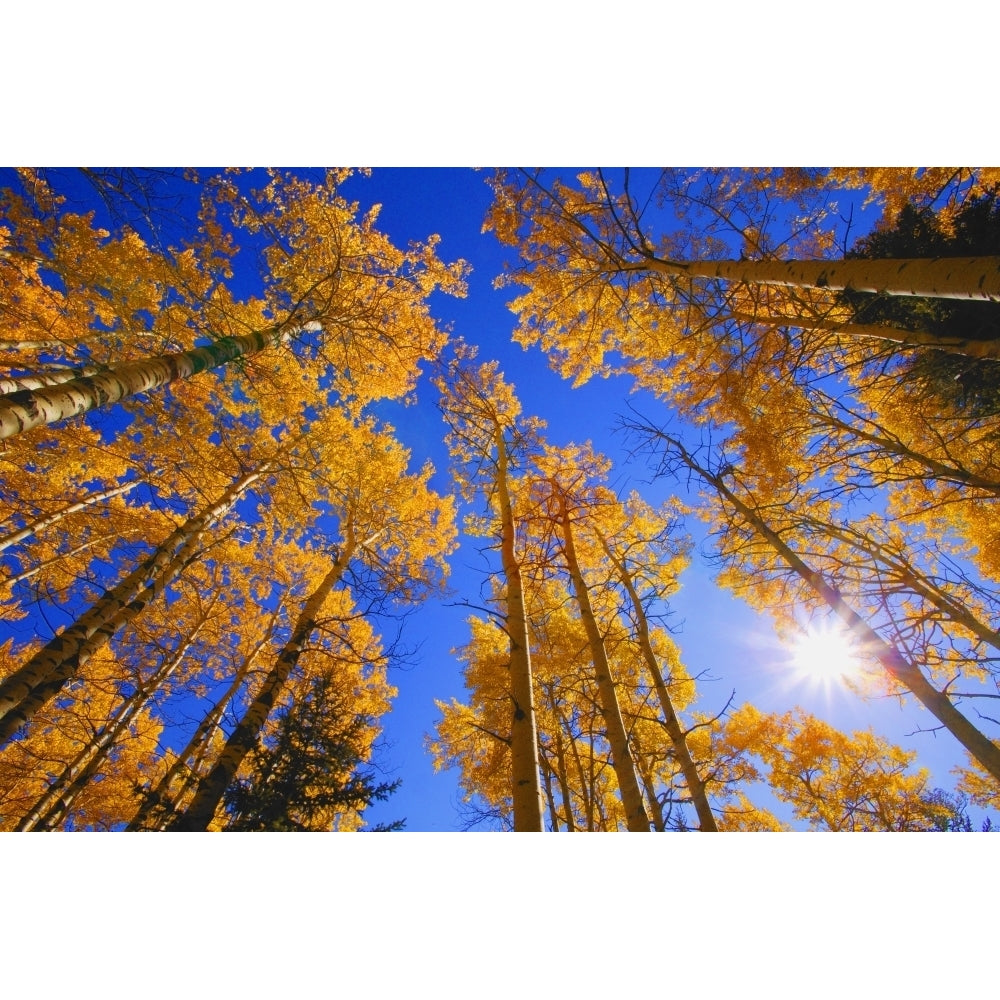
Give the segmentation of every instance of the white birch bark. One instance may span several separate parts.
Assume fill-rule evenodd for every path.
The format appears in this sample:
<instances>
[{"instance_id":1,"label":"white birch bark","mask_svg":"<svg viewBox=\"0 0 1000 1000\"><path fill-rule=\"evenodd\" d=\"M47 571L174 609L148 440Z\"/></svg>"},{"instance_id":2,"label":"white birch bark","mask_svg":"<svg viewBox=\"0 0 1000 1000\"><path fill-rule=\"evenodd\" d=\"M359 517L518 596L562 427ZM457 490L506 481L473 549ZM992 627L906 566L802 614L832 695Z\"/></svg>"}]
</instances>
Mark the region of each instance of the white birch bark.
<instances>
[{"instance_id":1,"label":"white birch bark","mask_svg":"<svg viewBox=\"0 0 1000 1000\"><path fill-rule=\"evenodd\" d=\"M847 290L903 296L994 301L1000 301L1000 257L901 259L875 259L759 261L672 261L649 256L636 263L623 265L623 270L651 270L677 277L715 278L743 284L758 284L805 288L820 288L835 291Z\"/></svg>"},{"instance_id":2,"label":"white birch bark","mask_svg":"<svg viewBox=\"0 0 1000 1000\"><path fill-rule=\"evenodd\" d=\"M195 556L197 544L208 530L233 507L252 485L268 473L276 463L268 461L235 482L217 502L173 531L155 551L77 619L75 623L53 638L21 667L0 684L0 746L4 743L74 676L93 654L106 643L122 624L138 613L149 600L155 599Z\"/></svg>"}]
</instances>

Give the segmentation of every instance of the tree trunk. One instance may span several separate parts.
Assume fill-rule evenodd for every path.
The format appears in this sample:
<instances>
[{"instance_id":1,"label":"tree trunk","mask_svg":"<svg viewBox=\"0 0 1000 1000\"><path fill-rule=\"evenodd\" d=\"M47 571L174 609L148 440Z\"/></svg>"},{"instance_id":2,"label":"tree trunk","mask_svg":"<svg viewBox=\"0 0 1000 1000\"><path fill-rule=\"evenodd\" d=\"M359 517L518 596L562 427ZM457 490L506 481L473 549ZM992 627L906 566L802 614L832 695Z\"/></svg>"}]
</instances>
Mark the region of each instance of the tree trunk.
<instances>
[{"instance_id":1,"label":"tree trunk","mask_svg":"<svg viewBox=\"0 0 1000 1000\"><path fill-rule=\"evenodd\" d=\"M520 566L515 554L513 513L508 484L508 455L506 442L498 424L496 431L496 440L498 469L496 487L501 523L501 559L506 586L507 630L509 636L511 697L513 702L511 732L513 818L515 831L541 832L544 828L537 734L527 620Z\"/></svg>"},{"instance_id":2,"label":"tree trunk","mask_svg":"<svg viewBox=\"0 0 1000 1000\"><path fill-rule=\"evenodd\" d=\"M663 723L697 813L701 832L718 832L718 827L709 804L705 786L687 747L686 736L680 725L651 642L648 623L643 606L627 568L615 555L603 535L597 530L599 540L627 592L635 614L638 642L657 694L663 715Z\"/></svg>"},{"instance_id":3,"label":"tree trunk","mask_svg":"<svg viewBox=\"0 0 1000 1000\"><path fill-rule=\"evenodd\" d=\"M273 614L267 633L246 657L234 675L228 689L210 712L203 718L183 751L179 754L154 788L146 794L139 809L127 827L125 832L163 830L199 771L198 766L226 709L241 687L258 655L270 639L278 611ZM174 780L185 767L189 775L175 794L170 791ZM195 762L187 764L193 757Z\"/></svg>"},{"instance_id":4,"label":"tree trunk","mask_svg":"<svg viewBox=\"0 0 1000 1000\"><path fill-rule=\"evenodd\" d=\"M553 832L559 832L559 820L554 796L553 783L553 769L550 763L543 755L540 759L544 791L548 807L550 830Z\"/></svg>"},{"instance_id":5,"label":"tree trunk","mask_svg":"<svg viewBox=\"0 0 1000 1000\"><path fill-rule=\"evenodd\" d=\"M730 502L746 522L763 537L783 560L848 626L852 634L860 639L864 650L876 658L889 675L914 695L931 713L994 778L1000 781L1000 746L989 739L956 709L949 698L930 684L916 665L909 662L896 647L883 640L849 604L837 588L827 582L823 575L806 564L755 511L733 494L719 477L702 468L677 440L662 435L683 463Z\"/></svg>"},{"instance_id":6,"label":"tree trunk","mask_svg":"<svg viewBox=\"0 0 1000 1000\"><path fill-rule=\"evenodd\" d=\"M323 605L336 583L342 578L356 546L349 541L320 584L305 603L288 641L279 654L272 669L239 724L228 739L218 760L210 772L200 782L191 803L184 812L176 817L167 829L186 832L205 831L211 822L227 788L234 778L243 760L255 746L268 717L278 699L310 636L314 630Z\"/></svg>"},{"instance_id":7,"label":"tree trunk","mask_svg":"<svg viewBox=\"0 0 1000 1000\"><path fill-rule=\"evenodd\" d=\"M274 462L266 462L256 470L242 477L212 506L174 531L150 556L87 610L75 623L53 638L21 667L0 684L0 745L4 745L31 717L73 677L94 653L110 640L121 625L135 617L149 601L157 597L197 555L196 546L211 526L228 512L251 486L273 468Z\"/></svg>"},{"instance_id":8,"label":"tree trunk","mask_svg":"<svg viewBox=\"0 0 1000 1000\"><path fill-rule=\"evenodd\" d=\"M673 261L660 259L649 255L640 262L622 264L624 270L651 270L677 277L715 278L738 283L826 289L833 291L848 290L904 296L1000 301L1000 257L848 260Z\"/></svg>"},{"instance_id":9,"label":"tree trunk","mask_svg":"<svg viewBox=\"0 0 1000 1000\"><path fill-rule=\"evenodd\" d=\"M649 768L642 760L637 760L636 765L637 772L646 794L645 799L651 819L651 825L656 832L666 832L666 824L662 805L657 796L655 779Z\"/></svg>"},{"instance_id":10,"label":"tree trunk","mask_svg":"<svg viewBox=\"0 0 1000 1000\"><path fill-rule=\"evenodd\" d=\"M564 553L578 606L590 646L601 710L618 785L626 815L626 825L630 832L650 832L650 825L639 786L604 642L589 597L589 592L578 562L570 518L564 495L556 483L552 483L559 506L559 514L562 527Z\"/></svg>"},{"instance_id":11,"label":"tree trunk","mask_svg":"<svg viewBox=\"0 0 1000 1000\"><path fill-rule=\"evenodd\" d=\"M271 330L234 337L225 337L208 346L112 366L100 374L77 377L55 386L27 389L0 396L0 439L8 438L38 426L69 418L122 399L225 364L239 357L257 353L285 341L292 334ZM304 329L316 328L312 323Z\"/></svg>"},{"instance_id":12,"label":"tree trunk","mask_svg":"<svg viewBox=\"0 0 1000 1000\"><path fill-rule=\"evenodd\" d=\"M139 480L133 480L120 485L91 494L52 513L39 516L22 528L11 533L0 539L0 552L10 547L70 515L102 501L127 493L139 485Z\"/></svg>"},{"instance_id":13,"label":"tree trunk","mask_svg":"<svg viewBox=\"0 0 1000 1000\"><path fill-rule=\"evenodd\" d=\"M565 813L565 824L568 832L576 832L576 827L572 807L563 740L561 731L557 728L554 737L556 757L556 774Z\"/></svg>"}]
</instances>

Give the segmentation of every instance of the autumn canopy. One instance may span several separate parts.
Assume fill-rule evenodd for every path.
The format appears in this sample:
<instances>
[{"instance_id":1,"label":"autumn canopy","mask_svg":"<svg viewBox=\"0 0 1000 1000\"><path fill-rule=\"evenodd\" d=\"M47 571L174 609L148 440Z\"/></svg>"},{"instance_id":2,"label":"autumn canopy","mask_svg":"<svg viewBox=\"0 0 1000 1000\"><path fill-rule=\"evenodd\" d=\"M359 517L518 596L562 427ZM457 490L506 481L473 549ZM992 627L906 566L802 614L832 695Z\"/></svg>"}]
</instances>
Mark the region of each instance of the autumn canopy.
<instances>
[{"instance_id":1,"label":"autumn canopy","mask_svg":"<svg viewBox=\"0 0 1000 1000\"><path fill-rule=\"evenodd\" d=\"M477 175L488 202L481 244L507 262L494 279L517 355L448 317L484 264L450 257L439 235L400 239L365 194L366 177L349 171L3 170L0 193L0 830L351 830L400 828L391 811L398 782L380 771L380 738L411 675L437 669L419 653L432 616L449 609L449 657L465 679L426 704L425 739L396 749L456 782L461 811L448 824L520 831L978 830L1000 803L1000 672L1000 170L964 168L818 170L496 170ZM753 705L740 681L747 664L692 661L686 645L698 629L726 632L726 620L675 621L671 605L708 562L715 582L765 618L793 663L813 671L826 661L859 712L890 699L921 716L905 746L869 725L842 728L796 701ZM528 412L517 385L545 365L565 380L548 408ZM924 761L929 729L948 745L950 767ZM577 404L599 382L607 407Z\"/></svg>"}]
</instances>

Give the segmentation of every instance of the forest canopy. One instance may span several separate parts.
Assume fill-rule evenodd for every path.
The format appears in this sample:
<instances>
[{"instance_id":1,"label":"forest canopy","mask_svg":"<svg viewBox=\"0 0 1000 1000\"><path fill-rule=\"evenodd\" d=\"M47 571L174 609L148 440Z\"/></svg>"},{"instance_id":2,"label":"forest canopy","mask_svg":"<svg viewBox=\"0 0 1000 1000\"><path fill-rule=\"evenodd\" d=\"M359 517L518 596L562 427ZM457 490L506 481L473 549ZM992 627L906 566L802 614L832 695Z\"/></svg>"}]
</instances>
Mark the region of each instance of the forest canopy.
<instances>
[{"instance_id":1,"label":"forest canopy","mask_svg":"<svg viewBox=\"0 0 1000 1000\"><path fill-rule=\"evenodd\" d=\"M982 830L1000 801L1000 518L1000 218L996 168L409 171L265 170L18 169L0 174L0 830L382 830L455 827L526 831ZM395 805L436 785L453 790L450 815L408 821ZM781 653L747 652L726 593L767 630ZM760 685L762 668L819 679L836 700ZM422 183L454 191L459 210L422 196Z\"/></svg>"}]
</instances>

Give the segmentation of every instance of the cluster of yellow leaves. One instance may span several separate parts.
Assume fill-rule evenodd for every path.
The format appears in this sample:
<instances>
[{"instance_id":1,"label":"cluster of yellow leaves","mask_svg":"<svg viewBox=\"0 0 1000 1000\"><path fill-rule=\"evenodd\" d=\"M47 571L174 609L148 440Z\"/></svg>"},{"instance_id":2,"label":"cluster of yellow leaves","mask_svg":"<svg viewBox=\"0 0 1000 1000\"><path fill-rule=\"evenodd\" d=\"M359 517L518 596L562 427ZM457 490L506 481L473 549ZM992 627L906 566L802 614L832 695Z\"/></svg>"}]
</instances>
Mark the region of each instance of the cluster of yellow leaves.
<instances>
[{"instance_id":1,"label":"cluster of yellow leaves","mask_svg":"<svg viewBox=\"0 0 1000 1000\"><path fill-rule=\"evenodd\" d=\"M67 694L64 704L54 705L38 717L30 733L0 750L0 829L11 831L45 791L50 777L57 777L111 718L118 702L117 687L120 666L109 653L92 658L79 682ZM135 787L156 766L157 742L163 725L145 709L135 716L113 754L107 758L73 804L70 817L73 829L108 830L128 820L136 808ZM12 654L12 640L0 645L0 679L9 675L20 663Z\"/></svg>"},{"instance_id":2,"label":"cluster of yellow leaves","mask_svg":"<svg viewBox=\"0 0 1000 1000\"><path fill-rule=\"evenodd\" d=\"M836 831L892 831L933 829L933 818L941 814L941 807L927 800L927 771L909 771L916 754L893 745L868 730L847 734L802 711L767 715L747 704L732 714L714 738L718 758L738 760L743 767L738 776L741 784L764 777L776 798L792 806L795 816L809 823L812 828Z\"/></svg>"},{"instance_id":3,"label":"cluster of yellow leaves","mask_svg":"<svg viewBox=\"0 0 1000 1000\"><path fill-rule=\"evenodd\" d=\"M993 189L1000 183L1000 169L992 167L969 168L947 167L909 168L903 167L871 167L867 168L834 168L824 173L821 183L850 190L864 190L868 191L866 204L877 203L883 206L882 226L892 226L905 204L933 207L946 226L964 201ZM795 189L794 178L788 178L791 190Z\"/></svg>"}]
</instances>

